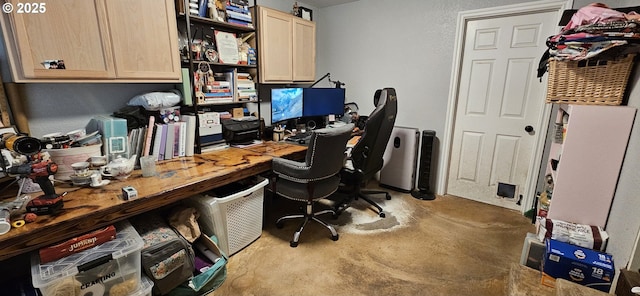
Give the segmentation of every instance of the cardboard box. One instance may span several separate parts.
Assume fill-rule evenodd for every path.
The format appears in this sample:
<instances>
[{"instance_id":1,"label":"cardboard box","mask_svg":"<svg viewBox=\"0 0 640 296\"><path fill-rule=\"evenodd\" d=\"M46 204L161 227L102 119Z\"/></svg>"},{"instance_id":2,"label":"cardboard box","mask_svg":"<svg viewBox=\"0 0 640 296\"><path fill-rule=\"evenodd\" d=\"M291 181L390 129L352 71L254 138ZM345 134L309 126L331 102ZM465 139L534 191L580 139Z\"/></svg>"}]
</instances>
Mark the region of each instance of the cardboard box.
<instances>
[{"instance_id":1,"label":"cardboard box","mask_svg":"<svg viewBox=\"0 0 640 296\"><path fill-rule=\"evenodd\" d=\"M555 279L561 278L608 293L610 289L612 281L615 275L615 270L612 256L608 254L577 246L551 239L547 239L545 257L543 261L543 267L542 284L552 287L555 287Z\"/></svg>"},{"instance_id":2,"label":"cardboard box","mask_svg":"<svg viewBox=\"0 0 640 296\"><path fill-rule=\"evenodd\" d=\"M233 108L232 111L232 117L235 118L240 118L244 117L244 113L243 108Z\"/></svg>"},{"instance_id":3,"label":"cardboard box","mask_svg":"<svg viewBox=\"0 0 640 296\"><path fill-rule=\"evenodd\" d=\"M125 158L129 158L128 132L126 119L113 117L106 115L99 115L92 118L85 128L88 134L97 130L102 135L103 145L102 147L103 155L107 156L107 160L110 161L120 156Z\"/></svg>"}]
</instances>

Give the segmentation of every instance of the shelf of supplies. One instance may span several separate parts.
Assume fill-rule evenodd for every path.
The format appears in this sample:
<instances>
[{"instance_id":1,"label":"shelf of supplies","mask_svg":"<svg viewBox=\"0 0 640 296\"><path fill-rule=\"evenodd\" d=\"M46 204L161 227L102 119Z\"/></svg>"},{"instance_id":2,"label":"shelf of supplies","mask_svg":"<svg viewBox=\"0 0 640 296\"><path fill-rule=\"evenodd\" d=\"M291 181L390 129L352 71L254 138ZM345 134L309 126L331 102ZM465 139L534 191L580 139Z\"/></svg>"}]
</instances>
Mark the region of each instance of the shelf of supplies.
<instances>
[{"instance_id":1,"label":"shelf of supplies","mask_svg":"<svg viewBox=\"0 0 640 296\"><path fill-rule=\"evenodd\" d=\"M236 32L254 32L256 28L245 26L232 24L213 20L213 19L195 16L189 15L189 19L192 23L195 22L199 24L204 24L213 26L217 28L222 28ZM187 17L183 14L179 14L178 18L184 19Z\"/></svg>"},{"instance_id":2,"label":"shelf of supplies","mask_svg":"<svg viewBox=\"0 0 640 296\"><path fill-rule=\"evenodd\" d=\"M241 68L245 68L250 69L256 68L258 67L254 64L248 65L250 64L238 64L224 63L212 62L201 60L194 60L192 64L196 65L200 63L206 63L212 66L225 67ZM181 62L186 65L187 63L188 65L188 61L184 60Z\"/></svg>"},{"instance_id":3,"label":"shelf of supplies","mask_svg":"<svg viewBox=\"0 0 640 296\"><path fill-rule=\"evenodd\" d=\"M199 102L198 105L201 106L207 106L224 105L243 104L248 102L240 101L229 101L225 102Z\"/></svg>"}]
</instances>

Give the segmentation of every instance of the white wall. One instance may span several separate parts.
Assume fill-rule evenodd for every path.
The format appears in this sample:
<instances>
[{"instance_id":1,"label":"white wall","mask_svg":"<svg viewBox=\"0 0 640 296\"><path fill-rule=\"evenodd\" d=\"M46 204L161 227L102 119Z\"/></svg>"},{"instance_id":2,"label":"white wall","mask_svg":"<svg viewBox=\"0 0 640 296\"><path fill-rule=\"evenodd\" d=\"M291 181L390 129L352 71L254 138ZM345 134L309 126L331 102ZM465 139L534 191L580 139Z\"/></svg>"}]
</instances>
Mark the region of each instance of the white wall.
<instances>
[{"instance_id":1,"label":"white wall","mask_svg":"<svg viewBox=\"0 0 640 296\"><path fill-rule=\"evenodd\" d=\"M457 15L459 11L483 8L525 2L529 1L497 0L471 1L406 0L398 4L383 0L362 0L355 2L321 9L317 19L318 29L318 75L330 72L332 78L346 83L347 99L358 103L362 114L369 114L373 109L373 94L376 89L384 87L396 87L398 99L398 115L395 125L435 130L438 137L442 137L447 109L448 91L452 65Z\"/></svg>"},{"instance_id":2,"label":"white wall","mask_svg":"<svg viewBox=\"0 0 640 296\"><path fill-rule=\"evenodd\" d=\"M455 22L458 11L477 9L526 2L502 0L468 1L407 0L398 5L382 0L361 0L356 2L320 9L320 14L314 19L318 25L318 77L330 71L332 79L346 82L347 100L358 102L362 114L367 114L373 110L372 96L376 88L389 86L397 89L399 109L396 125L435 130L439 138L443 137L455 36ZM640 200L637 196L640 191L640 156L635 152L640 150L640 130L634 128L630 143L614 200L607 228L611 237L608 250L613 255L618 267L624 267L629 260L640 225ZM628 103L632 106L640 106L640 84L637 77L632 84L635 88ZM610 1L612 7L620 7L640 5L637 1ZM574 8L579 8L594 2L589 0L574 0ZM639 115L636 119L636 127L640 126Z\"/></svg>"},{"instance_id":3,"label":"white wall","mask_svg":"<svg viewBox=\"0 0 640 296\"><path fill-rule=\"evenodd\" d=\"M20 84L29 123L30 134L36 138L46 134L56 132L67 132L84 127L95 114L110 114L125 106L128 101L136 95L152 91L168 90L176 87L174 84L117 84L105 83L97 84L38 83L34 84Z\"/></svg>"}]
</instances>

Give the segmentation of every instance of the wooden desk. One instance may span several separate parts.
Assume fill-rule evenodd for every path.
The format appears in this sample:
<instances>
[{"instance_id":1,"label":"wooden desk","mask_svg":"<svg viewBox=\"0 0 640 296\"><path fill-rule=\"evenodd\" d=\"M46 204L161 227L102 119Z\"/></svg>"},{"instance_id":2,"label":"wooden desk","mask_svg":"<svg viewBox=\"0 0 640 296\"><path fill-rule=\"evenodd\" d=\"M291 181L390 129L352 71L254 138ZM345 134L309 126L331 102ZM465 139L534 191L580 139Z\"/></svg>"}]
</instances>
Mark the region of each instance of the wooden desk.
<instances>
[{"instance_id":1,"label":"wooden desk","mask_svg":"<svg viewBox=\"0 0 640 296\"><path fill-rule=\"evenodd\" d=\"M280 143L267 142L261 145L244 149L230 148L193 156L158 162L157 166L158 176L143 178L140 170L136 170L126 181L113 180L110 184L100 188L81 188L56 185L56 193L69 192L64 198L64 208L56 215L47 215L39 216L36 222L27 224L20 228L15 228L0 237L0 261L62 241L113 223L175 202L199 193L271 170L271 161L274 156L297 157L307 149L303 146ZM133 186L138 192L138 198L130 201L123 201L120 189L125 186Z\"/></svg>"},{"instance_id":2,"label":"wooden desk","mask_svg":"<svg viewBox=\"0 0 640 296\"><path fill-rule=\"evenodd\" d=\"M306 154L307 146L288 143L283 141L279 142L268 141L261 144L244 148L243 149L249 150L263 155L267 155L275 157L285 157L296 160L303 160Z\"/></svg>"}]
</instances>

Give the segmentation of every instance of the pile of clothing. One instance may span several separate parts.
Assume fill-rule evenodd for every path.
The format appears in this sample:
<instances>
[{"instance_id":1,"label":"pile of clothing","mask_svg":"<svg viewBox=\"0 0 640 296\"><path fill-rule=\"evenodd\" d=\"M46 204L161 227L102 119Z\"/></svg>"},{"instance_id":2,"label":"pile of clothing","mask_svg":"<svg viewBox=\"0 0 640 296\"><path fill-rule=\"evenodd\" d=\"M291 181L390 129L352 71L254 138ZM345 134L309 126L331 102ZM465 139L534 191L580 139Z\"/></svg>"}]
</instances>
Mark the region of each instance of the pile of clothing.
<instances>
[{"instance_id":1,"label":"pile of clothing","mask_svg":"<svg viewBox=\"0 0 640 296\"><path fill-rule=\"evenodd\" d=\"M548 50L543 54L537 76L541 77L546 71L549 58L565 61L578 61L598 57L598 59L611 59L640 51L640 14L633 12L626 13L615 10L602 3L593 3L580 9L574 14L569 22L564 26L559 34L549 37L547 41Z\"/></svg>"}]
</instances>

